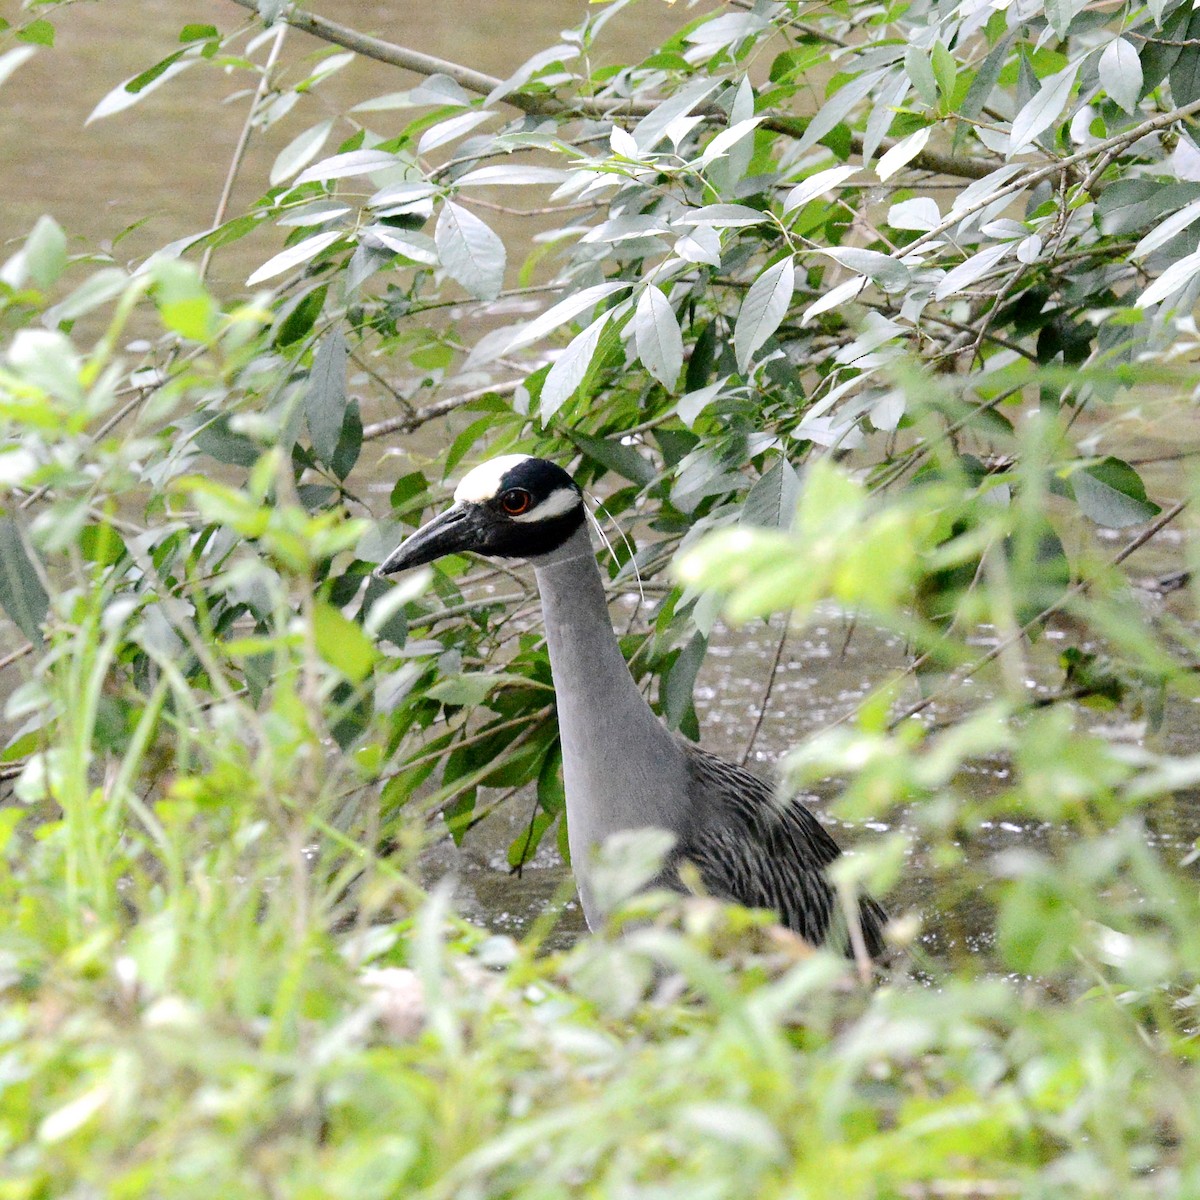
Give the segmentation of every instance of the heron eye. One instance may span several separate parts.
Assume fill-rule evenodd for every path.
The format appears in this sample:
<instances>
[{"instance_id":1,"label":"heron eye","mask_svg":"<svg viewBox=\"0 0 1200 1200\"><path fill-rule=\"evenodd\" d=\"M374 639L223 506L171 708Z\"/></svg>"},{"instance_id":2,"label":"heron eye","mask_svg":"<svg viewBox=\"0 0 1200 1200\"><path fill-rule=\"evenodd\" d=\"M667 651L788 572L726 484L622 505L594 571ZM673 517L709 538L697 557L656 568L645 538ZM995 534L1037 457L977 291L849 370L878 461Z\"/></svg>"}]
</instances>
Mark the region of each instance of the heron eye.
<instances>
[{"instance_id":1,"label":"heron eye","mask_svg":"<svg viewBox=\"0 0 1200 1200\"><path fill-rule=\"evenodd\" d=\"M533 498L530 492L520 488L513 488L504 492L501 498L501 506L505 513L512 515L519 515L528 511L532 506Z\"/></svg>"}]
</instances>

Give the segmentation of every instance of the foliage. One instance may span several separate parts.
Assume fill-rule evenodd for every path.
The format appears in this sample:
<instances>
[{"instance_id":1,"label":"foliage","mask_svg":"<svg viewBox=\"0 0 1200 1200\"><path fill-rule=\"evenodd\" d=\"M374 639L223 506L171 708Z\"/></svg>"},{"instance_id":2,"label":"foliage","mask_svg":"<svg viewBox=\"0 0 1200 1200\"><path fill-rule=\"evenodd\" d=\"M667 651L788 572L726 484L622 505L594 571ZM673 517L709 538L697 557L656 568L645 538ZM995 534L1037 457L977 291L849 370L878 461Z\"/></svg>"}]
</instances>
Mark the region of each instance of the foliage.
<instances>
[{"instance_id":1,"label":"foliage","mask_svg":"<svg viewBox=\"0 0 1200 1200\"><path fill-rule=\"evenodd\" d=\"M1197 21L1189 5L740 3L680 14L679 31L645 56L596 68L596 47L620 39L628 2L601 6L503 82L280 4L239 0L242 26L187 25L168 55L106 96L92 117L135 122L138 101L185 70L225 70L253 83L252 135L291 125L259 201L135 265L83 252L46 216L1 268L0 604L16 628L3 763L15 795L0 811L1 1195L688 1195L1181 1195L1200 1188L1193 1058L1200 920L1191 856L1157 832L1173 794L1198 782L1196 748L1155 742L1162 721L1186 719L1197 692L1194 599L1155 614L1134 602L1121 563L1185 511L1187 478L1138 475L1139 439L1190 420L1200 276ZM634 921L558 954L543 953L552 913L520 944L469 928L415 882L431 825L459 837L497 800L532 785L538 808L509 855L517 867L564 828L548 666L524 581L459 559L394 585L370 572L467 462L517 448L567 460L629 535L610 555L614 591L639 568L658 604L624 647L670 723L697 734L693 685L715 623L840 610L905 638L912 665L788 757L790 781L844 780L840 816L893 823L840 865L842 883L881 890L917 872L925 894L895 906L894 938L924 969L865 989L834 956L778 941L757 916L654 897L633 900ZM331 115L313 99L358 54L420 73L422 82ZM61 0L0 24L0 84L53 44ZM235 296L206 285L208 256L266 230L277 244ZM369 491L381 440L404 453L386 518ZM1148 723L1148 738L1124 745L1088 723L1098 709ZM343 48L292 61L280 53L291 26ZM956 914L970 896L991 914L986 937L956 937ZM982 795L970 776L980 762L1003 763L1004 786ZM986 832L1014 820L1022 835L985 854Z\"/></svg>"}]
</instances>

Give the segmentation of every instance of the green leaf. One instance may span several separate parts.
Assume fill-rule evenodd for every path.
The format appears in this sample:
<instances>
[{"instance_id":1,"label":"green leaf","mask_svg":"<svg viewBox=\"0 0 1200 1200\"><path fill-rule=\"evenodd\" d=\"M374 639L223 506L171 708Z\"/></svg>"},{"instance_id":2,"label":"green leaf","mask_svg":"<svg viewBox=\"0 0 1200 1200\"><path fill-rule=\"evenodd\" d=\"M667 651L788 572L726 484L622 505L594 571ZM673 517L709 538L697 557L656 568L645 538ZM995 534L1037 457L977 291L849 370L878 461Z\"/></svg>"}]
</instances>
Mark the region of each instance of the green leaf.
<instances>
[{"instance_id":1,"label":"green leaf","mask_svg":"<svg viewBox=\"0 0 1200 1200\"><path fill-rule=\"evenodd\" d=\"M1186 34L1181 40L1190 43L1174 62L1169 71L1169 78L1172 100L1176 106L1190 105L1200 98L1200 55L1196 51L1195 41L1200 38L1200 12L1193 10L1193 14L1187 26Z\"/></svg>"},{"instance_id":2,"label":"green leaf","mask_svg":"<svg viewBox=\"0 0 1200 1200\"><path fill-rule=\"evenodd\" d=\"M48 215L43 215L38 220L26 241L24 249L25 263L30 276L39 288L47 289L61 276L67 265L66 235L56 221Z\"/></svg>"},{"instance_id":3,"label":"green leaf","mask_svg":"<svg viewBox=\"0 0 1200 1200\"><path fill-rule=\"evenodd\" d=\"M554 816L565 811L566 804L562 770L562 755L561 742L555 741L547 751L537 782L537 793L539 805L546 814Z\"/></svg>"},{"instance_id":4,"label":"green leaf","mask_svg":"<svg viewBox=\"0 0 1200 1200\"><path fill-rule=\"evenodd\" d=\"M753 283L743 302L734 328L734 346L739 370L745 373L754 354L780 325L790 304L794 288L794 273L793 262L790 255L770 267Z\"/></svg>"},{"instance_id":5,"label":"green leaf","mask_svg":"<svg viewBox=\"0 0 1200 1200\"><path fill-rule=\"evenodd\" d=\"M426 691L427 697L449 706L474 708L482 704L491 693L498 688L506 686L529 687L531 681L525 676L513 673L498 672L490 673L477 672L455 674L441 679Z\"/></svg>"},{"instance_id":6,"label":"green leaf","mask_svg":"<svg viewBox=\"0 0 1200 1200\"><path fill-rule=\"evenodd\" d=\"M788 529L794 519L800 491L799 476L786 458L780 457L770 469L756 481L747 495L740 518L741 523L770 528Z\"/></svg>"},{"instance_id":7,"label":"green leaf","mask_svg":"<svg viewBox=\"0 0 1200 1200\"><path fill-rule=\"evenodd\" d=\"M251 287L312 259L339 240L345 235L339 230L321 232L294 244L270 259L250 275L245 283Z\"/></svg>"},{"instance_id":8,"label":"green leaf","mask_svg":"<svg viewBox=\"0 0 1200 1200\"><path fill-rule=\"evenodd\" d=\"M939 40L934 45L932 53L932 68L937 80L938 87L944 104L948 104L954 94L957 77L957 65L953 56L944 44Z\"/></svg>"},{"instance_id":9,"label":"green leaf","mask_svg":"<svg viewBox=\"0 0 1200 1200\"><path fill-rule=\"evenodd\" d=\"M120 560L126 554L126 547L121 537L110 524L88 524L80 531L78 544L81 556L87 561L103 566L108 566Z\"/></svg>"},{"instance_id":10,"label":"green leaf","mask_svg":"<svg viewBox=\"0 0 1200 1200\"><path fill-rule=\"evenodd\" d=\"M357 462L360 454L363 441L363 425L358 400L350 399L346 406L342 429L336 448L328 463L331 471L340 480L345 480Z\"/></svg>"},{"instance_id":11,"label":"green leaf","mask_svg":"<svg viewBox=\"0 0 1200 1200\"><path fill-rule=\"evenodd\" d=\"M448 275L479 300L494 300L503 286L506 261L504 242L479 218L461 206L446 200L438 219L434 238L442 264Z\"/></svg>"},{"instance_id":12,"label":"green leaf","mask_svg":"<svg viewBox=\"0 0 1200 1200\"><path fill-rule=\"evenodd\" d=\"M1066 106L1071 94L1078 68L1077 63L1043 79L1038 91L1021 109L1013 120L1007 154L1009 158L1021 152L1048 130L1058 120Z\"/></svg>"},{"instance_id":13,"label":"green leaf","mask_svg":"<svg viewBox=\"0 0 1200 1200\"><path fill-rule=\"evenodd\" d=\"M270 170L269 179L271 185L275 186L283 182L307 166L323 147L333 127L333 118L329 118L303 131L284 147L277 156Z\"/></svg>"},{"instance_id":14,"label":"green leaf","mask_svg":"<svg viewBox=\"0 0 1200 1200\"><path fill-rule=\"evenodd\" d=\"M1123 37L1118 37L1108 44L1099 58L1098 71L1101 84L1112 99L1128 113L1133 113L1142 91L1143 77L1141 62L1133 45Z\"/></svg>"},{"instance_id":15,"label":"green leaf","mask_svg":"<svg viewBox=\"0 0 1200 1200\"><path fill-rule=\"evenodd\" d=\"M313 607L313 629L316 648L322 659L332 666L353 683L360 683L367 678L379 656L373 644L359 625L346 617L337 608L318 600Z\"/></svg>"},{"instance_id":16,"label":"green leaf","mask_svg":"<svg viewBox=\"0 0 1200 1200\"><path fill-rule=\"evenodd\" d=\"M639 298L632 324L637 352L643 363L653 376L670 391L674 390L682 368L684 349L679 326L670 302L660 288L652 284L646 287Z\"/></svg>"},{"instance_id":17,"label":"green leaf","mask_svg":"<svg viewBox=\"0 0 1200 1200\"><path fill-rule=\"evenodd\" d=\"M696 677L707 651L707 638L697 631L680 652L663 682L662 699L664 714L669 728L677 729L693 702L693 690Z\"/></svg>"},{"instance_id":18,"label":"green leaf","mask_svg":"<svg viewBox=\"0 0 1200 1200\"><path fill-rule=\"evenodd\" d=\"M938 90L937 83L929 56L924 50L915 45L909 45L905 53L904 60L905 69L909 79L920 98L930 107L936 105L938 98Z\"/></svg>"},{"instance_id":19,"label":"green leaf","mask_svg":"<svg viewBox=\"0 0 1200 1200\"><path fill-rule=\"evenodd\" d=\"M1149 500L1142 480L1135 470L1122 460L1110 456L1099 462L1072 472L1068 480L1080 509L1088 518L1105 527L1119 528L1148 521L1161 511L1161 507Z\"/></svg>"},{"instance_id":20,"label":"green leaf","mask_svg":"<svg viewBox=\"0 0 1200 1200\"><path fill-rule=\"evenodd\" d=\"M304 171L295 181L296 186L313 182L326 182L337 179L370 174L381 171L390 170L403 165L403 160L393 153L374 149L359 149L337 154L320 162Z\"/></svg>"},{"instance_id":21,"label":"green leaf","mask_svg":"<svg viewBox=\"0 0 1200 1200\"><path fill-rule=\"evenodd\" d=\"M572 340L568 346L553 363L542 385L538 403L538 412L543 425L547 425L561 407L575 392L586 378L602 334L614 312L610 310L605 312Z\"/></svg>"},{"instance_id":22,"label":"green leaf","mask_svg":"<svg viewBox=\"0 0 1200 1200\"><path fill-rule=\"evenodd\" d=\"M1100 230L1109 237L1140 231L1163 214L1175 210L1200 197L1200 185L1193 183L1162 184L1156 179L1118 179L1102 192L1097 202Z\"/></svg>"},{"instance_id":23,"label":"green leaf","mask_svg":"<svg viewBox=\"0 0 1200 1200\"><path fill-rule=\"evenodd\" d=\"M557 817L540 809L535 811L526 829L517 835L509 845L507 853L507 860L510 867L514 869L522 867L533 859L544 835Z\"/></svg>"},{"instance_id":24,"label":"green leaf","mask_svg":"<svg viewBox=\"0 0 1200 1200\"><path fill-rule=\"evenodd\" d=\"M346 379L348 352L344 332L338 327L325 336L318 345L309 378L309 386L305 399L305 413L314 453L321 462L329 464L335 453L342 436L347 404Z\"/></svg>"},{"instance_id":25,"label":"green leaf","mask_svg":"<svg viewBox=\"0 0 1200 1200\"><path fill-rule=\"evenodd\" d=\"M44 19L36 19L18 30L18 37L27 44L51 47L55 44L55 27L48 21Z\"/></svg>"},{"instance_id":26,"label":"green leaf","mask_svg":"<svg viewBox=\"0 0 1200 1200\"><path fill-rule=\"evenodd\" d=\"M155 262L151 268L155 283L155 298L164 327L190 340L204 343L212 337L217 317L217 306L201 280L197 268L189 263L167 259Z\"/></svg>"},{"instance_id":27,"label":"green leaf","mask_svg":"<svg viewBox=\"0 0 1200 1200\"><path fill-rule=\"evenodd\" d=\"M568 429L565 434L590 458L641 487L649 486L656 477L654 467L632 446L608 439L586 435L576 430Z\"/></svg>"},{"instance_id":28,"label":"green leaf","mask_svg":"<svg viewBox=\"0 0 1200 1200\"><path fill-rule=\"evenodd\" d=\"M37 570L24 545L19 528L12 517L2 517L0 521L0 604L11 619L35 646L41 646L43 642L40 626L48 612L49 600Z\"/></svg>"},{"instance_id":29,"label":"green leaf","mask_svg":"<svg viewBox=\"0 0 1200 1200\"><path fill-rule=\"evenodd\" d=\"M308 335L322 312L329 285L321 284L293 298L281 311L273 344L282 349L292 345Z\"/></svg>"},{"instance_id":30,"label":"green leaf","mask_svg":"<svg viewBox=\"0 0 1200 1200\"><path fill-rule=\"evenodd\" d=\"M181 49L168 56L150 68L113 89L94 107L84 123L88 124L130 108L165 83L200 60L194 57L184 58L191 52L187 49Z\"/></svg>"},{"instance_id":31,"label":"green leaf","mask_svg":"<svg viewBox=\"0 0 1200 1200\"><path fill-rule=\"evenodd\" d=\"M973 120L977 118L989 100L1009 55L1018 31L1015 27L989 52L972 80L966 96L959 110L964 117Z\"/></svg>"},{"instance_id":32,"label":"green leaf","mask_svg":"<svg viewBox=\"0 0 1200 1200\"><path fill-rule=\"evenodd\" d=\"M218 39L220 35L217 27L210 24L187 24L180 30L179 41L185 43Z\"/></svg>"}]
</instances>

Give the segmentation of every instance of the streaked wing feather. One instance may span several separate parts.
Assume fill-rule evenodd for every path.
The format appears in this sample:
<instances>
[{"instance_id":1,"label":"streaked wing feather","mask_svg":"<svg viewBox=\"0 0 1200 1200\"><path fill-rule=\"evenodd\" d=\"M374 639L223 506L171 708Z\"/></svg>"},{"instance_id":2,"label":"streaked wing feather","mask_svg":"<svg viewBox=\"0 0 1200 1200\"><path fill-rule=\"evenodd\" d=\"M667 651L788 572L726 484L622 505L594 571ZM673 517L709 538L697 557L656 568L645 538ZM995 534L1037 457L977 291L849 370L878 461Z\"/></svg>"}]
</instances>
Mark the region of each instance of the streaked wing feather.
<instances>
[{"instance_id":1,"label":"streaked wing feather","mask_svg":"<svg viewBox=\"0 0 1200 1200\"><path fill-rule=\"evenodd\" d=\"M776 910L783 924L814 944L823 943L835 921L836 896L825 870L840 854L840 848L814 815L797 801L781 803L769 783L741 767L713 756L692 744L685 745L695 785L721 818L703 825L684 839L677 856L693 862L705 887L713 894L752 907ZM861 928L870 954L882 952L882 930L887 915L873 899L864 896L859 906Z\"/></svg>"}]
</instances>

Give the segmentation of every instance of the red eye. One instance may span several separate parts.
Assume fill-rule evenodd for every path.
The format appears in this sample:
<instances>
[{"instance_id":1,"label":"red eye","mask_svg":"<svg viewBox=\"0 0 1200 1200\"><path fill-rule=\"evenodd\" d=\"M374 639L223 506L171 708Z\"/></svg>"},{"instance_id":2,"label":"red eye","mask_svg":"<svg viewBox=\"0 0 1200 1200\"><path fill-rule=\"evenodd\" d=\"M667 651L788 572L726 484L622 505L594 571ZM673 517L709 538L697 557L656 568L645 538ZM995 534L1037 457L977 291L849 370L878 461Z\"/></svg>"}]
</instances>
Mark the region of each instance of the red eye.
<instances>
[{"instance_id":1,"label":"red eye","mask_svg":"<svg viewBox=\"0 0 1200 1200\"><path fill-rule=\"evenodd\" d=\"M520 488L512 488L503 493L500 503L504 512L510 515L519 515L528 511L532 506L533 498L530 492Z\"/></svg>"}]
</instances>

